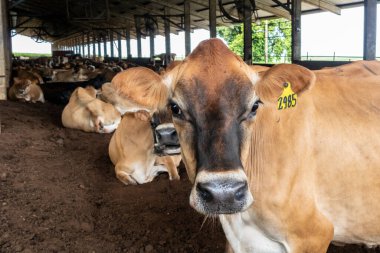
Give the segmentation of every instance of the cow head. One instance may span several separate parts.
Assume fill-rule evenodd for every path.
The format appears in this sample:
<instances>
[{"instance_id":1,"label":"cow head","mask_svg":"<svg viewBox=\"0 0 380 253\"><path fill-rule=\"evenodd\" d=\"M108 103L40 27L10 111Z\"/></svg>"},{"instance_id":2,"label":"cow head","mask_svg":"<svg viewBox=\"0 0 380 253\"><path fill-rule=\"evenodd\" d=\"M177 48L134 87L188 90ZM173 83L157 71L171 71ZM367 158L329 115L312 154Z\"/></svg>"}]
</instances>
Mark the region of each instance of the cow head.
<instances>
[{"instance_id":1,"label":"cow head","mask_svg":"<svg viewBox=\"0 0 380 253\"><path fill-rule=\"evenodd\" d=\"M73 95L70 99L70 101L77 100L75 104L80 105L85 107L88 112L90 116L90 123L94 128L96 132L101 133L111 133L116 129L119 124L121 120L121 116L119 112L115 108L113 105L102 101L96 98L97 91L93 86L88 86L85 88L79 87L74 91Z\"/></svg>"},{"instance_id":2,"label":"cow head","mask_svg":"<svg viewBox=\"0 0 380 253\"><path fill-rule=\"evenodd\" d=\"M247 159L254 154L250 151L252 144L251 139L257 122L263 115L262 107L272 108L276 111L277 99L281 94L285 80L293 83L293 90L299 94L310 86L314 80L314 74L310 71L297 65L280 65L260 73L251 68L229 50L220 39L211 39L201 43L183 62L165 75L164 79L171 93L170 105L172 110L174 124L179 136L183 161L186 167L189 179L194 183L190 197L190 205L203 214L224 214L240 212L246 210L253 202L254 198L250 190L250 182L247 178Z\"/></svg>"},{"instance_id":3,"label":"cow head","mask_svg":"<svg viewBox=\"0 0 380 253\"><path fill-rule=\"evenodd\" d=\"M150 69L143 67L135 67L119 73L113 78L111 83L107 83L102 86L102 91L101 98L104 100L113 104L121 114L139 111L145 111L149 113L152 120L152 129L155 140L155 153L158 155L171 155L179 153L179 149L178 138L172 122L170 111L167 107L168 92L166 87L162 81L162 78L156 73Z\"/></svg>"}]
</instances>

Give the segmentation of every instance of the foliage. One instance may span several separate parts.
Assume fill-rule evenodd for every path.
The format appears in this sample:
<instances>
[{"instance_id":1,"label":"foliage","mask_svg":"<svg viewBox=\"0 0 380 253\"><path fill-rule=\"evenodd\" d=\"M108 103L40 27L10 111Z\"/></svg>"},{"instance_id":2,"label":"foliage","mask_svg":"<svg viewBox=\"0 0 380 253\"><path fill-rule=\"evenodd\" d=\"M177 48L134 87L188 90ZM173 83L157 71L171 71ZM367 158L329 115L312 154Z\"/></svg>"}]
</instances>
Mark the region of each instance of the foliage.
<instances>
[{"instance_id":1,"label":"foliage","mask_svg":"<svg viewBox=\"0 0 380 253\"><path fill-rule=\"evenodd\" d=\"M16 52L12 53L12 54L17 57L19 56L32 58L45 57L51 57L51 54L37 53L23 53Z\"/></svg>"},{"instance_id":2,"label":"foliage","mask_svg":"<svg viewBox=\"0 0 380 253\"><path fill-rule=\"evenodd\" d=\"M268 63L289 62L291 57L291 22L284 19L275 19L271 20L265 20L259 24L253 23L252 26L252 37L253 43L252 47L253 55L253 62L264 63L265 61L265 28L267 25L268 33L267 39L268 45ZM231 27L220 27L217 29L218 35L226 41L233 52L242 57L243 55L243 25L239 24Z\"/></svg>"}]
</instances>

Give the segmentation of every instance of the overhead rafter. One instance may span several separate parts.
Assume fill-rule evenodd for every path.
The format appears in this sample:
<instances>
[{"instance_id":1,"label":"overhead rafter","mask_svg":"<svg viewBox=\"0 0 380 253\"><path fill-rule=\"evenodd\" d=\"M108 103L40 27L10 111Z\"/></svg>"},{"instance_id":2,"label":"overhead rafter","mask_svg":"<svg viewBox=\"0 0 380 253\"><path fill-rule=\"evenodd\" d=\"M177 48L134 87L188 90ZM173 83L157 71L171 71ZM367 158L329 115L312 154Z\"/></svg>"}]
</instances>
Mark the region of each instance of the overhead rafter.
<instances>
[{"instance_id":1,"label":"overhead rafter","mask_svg":"<svg viewBox=\"0 0 380 253\"><path fill-rule=\"evenodd\" d=\"M338 15L341 15L341 8L338 7L334 4L328 1L324 0L302 0L305 2L311 4L320 8L320 9L334 13Z\"/></svg>"},{"instance_id":2,"label":"overhead rafter","mask_svg":"<svg viewBox=\"0 0 380 253\"><path fill-rule=\"evenodd\" d=\"M196 23L196 27L197 26L200 28L207 29L207 30L209 29L208 24L208 15L205 15L200 13L196 13L192 12L191 15L192 22ZM155 0L150 0L150 2L153 2L165 7L171 8L173 10L179 11L182 13L184 12L183 5L182 7L174 4L169 3L165 1Z\"/></svg>"},{"instance_id":3,"label":"overhead rafter","mask_svg":"<svg viewBox=\"0 0 380 253\"><path fill-rule=\"evenodd\" d=\"M263 10L271 13L279 17L286 18L284 19L290 20L291 18L291 14L287 11L286 10L272 7L271 4L264 0L256 0L256 7Z\"/></svg>"}]
</instances>

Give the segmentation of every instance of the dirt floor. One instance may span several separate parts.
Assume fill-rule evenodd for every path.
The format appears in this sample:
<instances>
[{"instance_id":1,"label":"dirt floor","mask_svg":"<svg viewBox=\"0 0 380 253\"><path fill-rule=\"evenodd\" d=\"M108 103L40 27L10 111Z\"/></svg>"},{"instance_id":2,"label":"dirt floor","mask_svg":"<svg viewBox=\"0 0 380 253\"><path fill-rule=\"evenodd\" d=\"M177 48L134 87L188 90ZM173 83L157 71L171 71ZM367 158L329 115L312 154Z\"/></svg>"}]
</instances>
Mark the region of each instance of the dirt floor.
<instances>
[{"instance_id":1,"label":"dirt floor","mask_svg":"<svg viewBox=\"0 0 380 253\"><path fill-rule=\"evenodd\" d=\"M0 109L0 252L142 252L224 252L225 239L218 220L208 219L202 227L204 218L191 209L187 201L191 187L183 167L180 172L181 181L169 181L167 175L160 175L154 182L137 186L125 186L115 178L113 166L108 157L108 145L111 135L94 134L63 128L60 121L60 117L63 107L51 104L30 104L18 102L1 101ZM331 247L329 253L380 252L380 250L370 250L357 246L347 246L343 248Z\"/></svg>"}]
</instances>

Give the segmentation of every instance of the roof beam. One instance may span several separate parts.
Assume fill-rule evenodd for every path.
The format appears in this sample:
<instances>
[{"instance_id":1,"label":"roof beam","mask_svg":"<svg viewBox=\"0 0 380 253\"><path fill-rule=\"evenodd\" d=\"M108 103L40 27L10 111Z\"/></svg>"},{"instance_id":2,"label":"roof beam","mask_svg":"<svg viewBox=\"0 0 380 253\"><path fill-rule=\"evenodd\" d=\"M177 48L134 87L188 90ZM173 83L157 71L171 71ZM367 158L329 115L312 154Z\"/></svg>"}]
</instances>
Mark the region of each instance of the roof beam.
<instances>
[{"instance_id":1,"label":"roof beam","mask_svg":"<svg viewBox=\"0 0 380 253\"><path fill-rule=\"evenodd\" d=\"M288 20L291 20L291 16L290 13L284 10L275 8L270 6L271 5L262 0L256 0L256 7L260 9L271 13L277 16L284 18ZM317 1L319 0L315 0Z\"/></svg>"},{"instance_id":2,"label":"roof beam","mask_svg":"<svg viewBox=\"0 0 380 253\"><path fill-rule=\"evenodd\" d=\"M305 2L313 5L318 7L323 10L331 12L338 15L341 15L341 8L338 7L332 3L325 0L302 0Z\"/></svg>"},{"instance_id":3,"label":"roof beam","mask_svg":"<svg viewBox=\"0 0 380 253\"><path fill-rule=\"evenodd\" d=\"M189 16L196 17L196 19L195 18L191 18L193 25L199 27L197 28L202 28L208 30L209 30L209 25L207 21L209 17L206 15L198 13L191 13L191 15ZM174 4L169 3L165 1L155 0L150 0L150 2L155 3L159 5L167 7L177 11L180 11L180 13L184 13L184 8ZM206 21L200 21L196 22L193 20L197 20L197 19L201 19Z\"/></svg>"},{"instance_id":4,"label":"roof beam","mask_svg":"<svg viewBox=\"0 0 380 253\"><path fill-rule=\"evenodd\" d=\"M10 9L14 8L15 7L25 1L26 0L17 0L19 1L11 2L11 4L9 8Z\"/></svg>"},{"instance_id":5,"label":"roof beam","mask_svg":"<svg viewBox=\"0 0 380 253\"><path fill-rule=\"evenodd\" d=\"M119 17L123 17L128 16L125 18L131 19L132 16L132 18L136 15L140 15L142 16L146 13L148 13L154 15L159 15L163 16L165 15L161 12L157 11L157 9L140 3L132 2L130 4L128 1L126 6L128 10L124 9L124 13L122 14L117 13L113 10L111 9L112 14L117 16ZM170 20L174 21L174 23L178 23L180 22L180 18L173 17L169 17ZM160 19L157 19L157 23L162 25L163 27L164 25L164 21L161 17ZM131 6L137 8L133 11L131 11ZM140 10L137 14L136 10ZM141 12L141 10L145 11L145 12Z\"/></svg>"}]
</instances>

